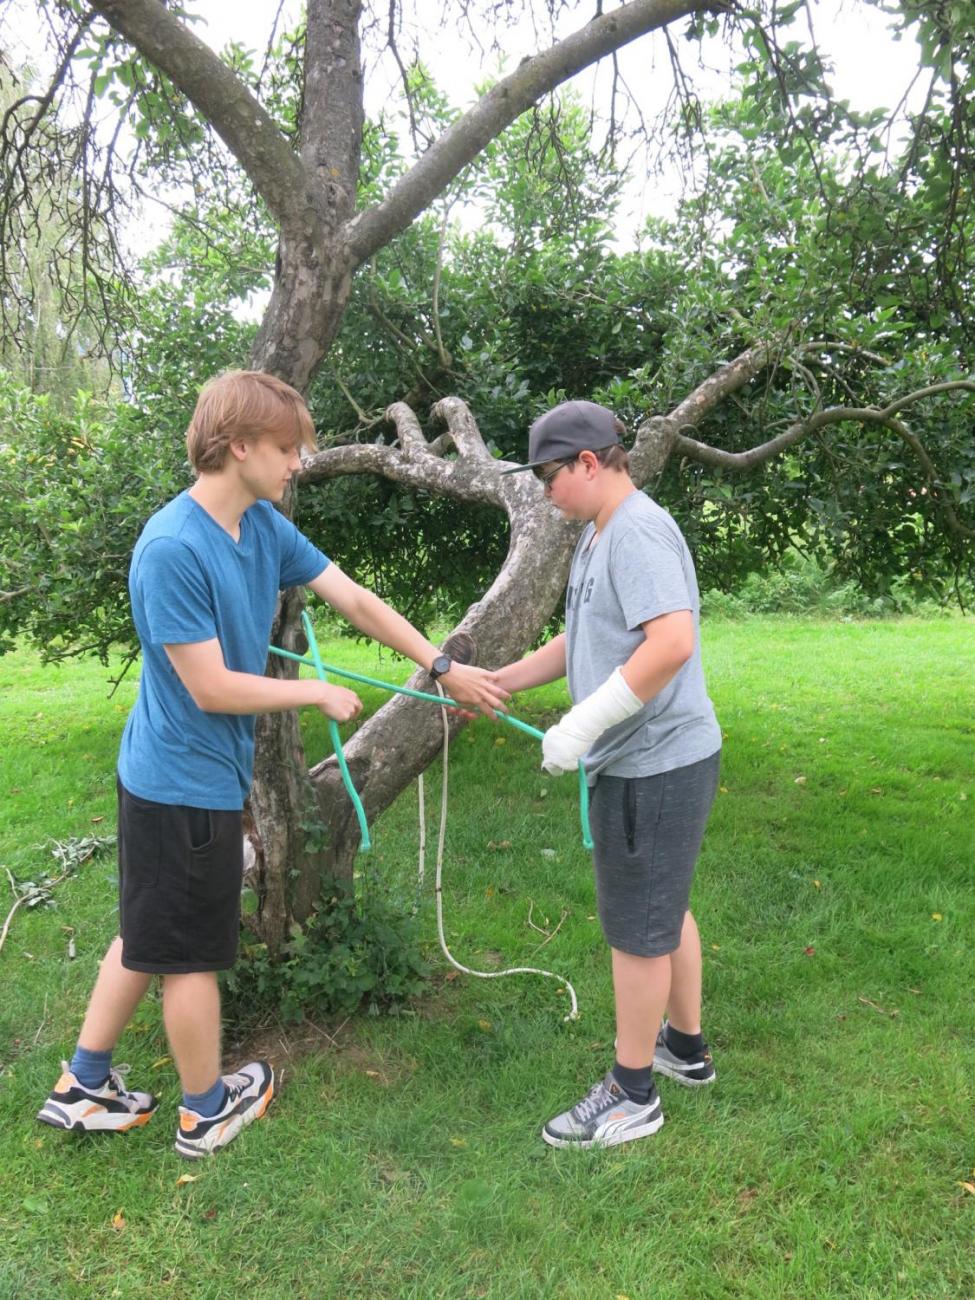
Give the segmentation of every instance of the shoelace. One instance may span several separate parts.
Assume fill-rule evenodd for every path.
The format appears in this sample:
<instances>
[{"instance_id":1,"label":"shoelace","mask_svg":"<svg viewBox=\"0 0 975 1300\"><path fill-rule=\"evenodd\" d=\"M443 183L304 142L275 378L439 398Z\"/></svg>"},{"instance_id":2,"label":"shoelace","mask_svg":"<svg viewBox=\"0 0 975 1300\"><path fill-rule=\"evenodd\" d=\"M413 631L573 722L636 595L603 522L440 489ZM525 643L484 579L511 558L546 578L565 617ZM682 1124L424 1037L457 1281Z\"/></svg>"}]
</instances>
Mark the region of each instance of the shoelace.
<instances>
[{"instance_id":1,"label":"shoelace","mask_svg":"<svg viewBox=\"0 0 975 1300\"><path fill-rule=\"evenodd\" d=\"M232 1075L224 1076L224 1081L227 1088L228 1096L235 1098L247 1088L253 1081L250 1076L242 1072Z\"/></svg>"},{"instance_id":2,"label":"shoelace","mask_svg":"<svg viewBox=\"0 0 975 1300\"><path fill-rule=\"evenodd\" d=\"M110 1068L109 1073L109 1081L115 1088L119 1094L126 1095L128 1091L125 1086L125 1081L131 1069L130 1063L121 1063Z\"/></svg>"},{"instance_id":3,"label":"shoelace","mask_svg":"<svg viewBox=\"0 0 975 1300\"><path fill-rule=\"evenodd\" d=\"M606 1087L604 1081L600 1080L580 1102L574 1108L575 1117L580 1121L585 1122L592 1118L615 1099Z\"/></svg>"}]
</instances>

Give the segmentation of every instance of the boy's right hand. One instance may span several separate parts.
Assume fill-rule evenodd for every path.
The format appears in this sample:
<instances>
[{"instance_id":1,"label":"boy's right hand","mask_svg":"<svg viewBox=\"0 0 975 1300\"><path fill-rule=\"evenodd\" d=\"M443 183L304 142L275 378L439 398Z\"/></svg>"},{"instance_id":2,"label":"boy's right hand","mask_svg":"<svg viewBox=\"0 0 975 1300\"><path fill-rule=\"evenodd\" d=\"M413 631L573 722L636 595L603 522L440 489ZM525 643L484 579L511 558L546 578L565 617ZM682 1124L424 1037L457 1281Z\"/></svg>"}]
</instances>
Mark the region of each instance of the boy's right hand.
<instances>
[{"instance_id":1,"label":"boy's right hand","mask_svg":"<svg viewBox=\"0 0 975 1300\"><path fill-rule=\"evenodd\" d=\"M326 717L339 723L345 723L355 718L362 711L362 702L353 690L327 683L320 683L322 695L313 702Z\"/></svg>"}]
</instances>

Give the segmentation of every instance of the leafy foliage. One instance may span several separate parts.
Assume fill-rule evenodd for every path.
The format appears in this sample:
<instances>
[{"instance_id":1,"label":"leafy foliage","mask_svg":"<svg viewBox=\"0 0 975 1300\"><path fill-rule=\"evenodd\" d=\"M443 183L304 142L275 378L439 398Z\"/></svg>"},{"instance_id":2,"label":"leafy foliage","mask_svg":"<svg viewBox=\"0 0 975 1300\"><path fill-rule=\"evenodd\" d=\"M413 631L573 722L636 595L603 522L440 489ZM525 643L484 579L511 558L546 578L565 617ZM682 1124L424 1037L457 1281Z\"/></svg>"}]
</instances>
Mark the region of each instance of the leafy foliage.
<instances>
[{"instance_id":1,"label":"leafy foliage","mask_svg":"<svg viewBox=\"0 0 975 1300\"><path fill-rule=\"evenodd\" d=\"M27 636L48 660L83 651L95 651L105 663L110 646L134 644L127 592L128 565L135 540L147 517L189 480L175 440L148 427L137 408L107 403L79 390L69 412L58 411L48 395L35 396L0 372L0 652L10 648L16 635Z\"/></svg>"},{"instance_id":2,"label":"leafy foliage","mask_svg":"<svg viewBox=\"0 0 975 1300\"><path fill-rule=\"evenodd\" d=\"M919 38L930 84L927 104L900 156L891 156L884 113L856 113L829 93L829 71L814 49L788 38L803 6L781 6L774 31L742 19L748 57L728 102L680 121L703 141L707 181L684 201L674 221L650 221L636 250L620 251L613 242L621 173L595 142L589 114L566 93L512 124L414 223L359 271L339 333L308 394L324 445L391 436L383 412L394 399L414 406L432 436L429 407L449 392L466 399L494 453L519 460L532 418L563 396L607 402L633 427L648 414L668 411L719 367L759 339L778 340L778 358L745 390L715 409L695 435L730 452L751 448L826 406L881 407L905 393L965 375L970 365L974 214L970 188L971 16L967 5L881 5ZM132 177L191 195L167 238L145 263L136 316L119 361L133 403L115 410L83 393L61 419L8 378L0 388L0 645L19 632L51 654L132 643L125 598L127 555L144 518L189 479L182 463L182 432L200 382L219 369L247 364L255 313L273 280L276 231L219 144L169 87L98 21L79 54L94 95L137 117ZM674 458L652 491L678 518L695 552L703 586L733 593L753 573L776 567L795 547L881 601L907 585L914 597L945 599L972 560L963 529L975 526L975 463L967 401L941 393L904 415L931 464L896 430L852 418L805 439L758 469L739 475ZM356 478L297 493L296 520L339 564L422 624L457 612L479 596L497 572L508 542L503 518L376 479ZM262 64L237 46L224 54L293 142L299 134L301 30L278 37ZM394 116L366 125L358 205L381 199L409 164ZM413 127L434 139L457 115L419 64L408 72ZM964 527L946 528L946 504ZM457 219L474 210L477 229Z\"/></svg>"},{"instance_id":3,"label":"leafy foliage","mask_svg":"<svg viewBox=\"0 0 975 1300\"><path fill-rule=\"evenodd\" d=\"M421 991L428 968L418 948L418 932L413 920L374 884L357 900L338 886L325 886L320 906L302 926L295 922L281 958L271 961L266 946L245 932L241 962L226 976L227 1012L232 1019L252 1021L271 1011L286 1021L309 1015L350 1014L365 1003L371 1013L394 1012Z\"/></svg>"}]
</instances>

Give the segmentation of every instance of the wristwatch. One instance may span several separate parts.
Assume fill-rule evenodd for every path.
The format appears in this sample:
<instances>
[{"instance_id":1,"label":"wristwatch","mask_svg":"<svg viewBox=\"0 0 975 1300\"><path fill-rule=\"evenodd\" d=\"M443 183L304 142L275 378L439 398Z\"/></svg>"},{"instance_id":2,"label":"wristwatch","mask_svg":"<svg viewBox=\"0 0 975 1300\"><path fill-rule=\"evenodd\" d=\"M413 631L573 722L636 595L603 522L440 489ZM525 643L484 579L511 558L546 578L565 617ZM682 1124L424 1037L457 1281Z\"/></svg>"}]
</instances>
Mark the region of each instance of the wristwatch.
<instances>
[{"instance_id":1,"label":"wristwatch","mask_svg":"<svg viewBox=\"0 0 975 1300\"><path fill-rule=\"evenodd\" d=\"M450 672L452 665L452 660L450 656L445 654L440 654L435 658L429 671L431 677L435 682L442 676Z\"/></svg>"}]
</instances>

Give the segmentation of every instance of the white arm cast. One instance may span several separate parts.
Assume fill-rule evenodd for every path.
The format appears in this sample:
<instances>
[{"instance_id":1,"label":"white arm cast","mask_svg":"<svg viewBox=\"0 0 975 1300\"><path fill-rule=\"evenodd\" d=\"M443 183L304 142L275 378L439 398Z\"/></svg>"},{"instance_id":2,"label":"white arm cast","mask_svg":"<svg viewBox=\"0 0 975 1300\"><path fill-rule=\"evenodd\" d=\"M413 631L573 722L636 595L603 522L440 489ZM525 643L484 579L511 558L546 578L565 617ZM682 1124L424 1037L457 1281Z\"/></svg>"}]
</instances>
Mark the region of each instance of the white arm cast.
<instances>
[{"instance_id":1,"label":"white arm cast","mask_svg":"<svg viewBox=\"0 0 975 1300\"><path fill-rule=\"evenodd\" d=\"M560 721L545 733L542 744L543 755L542 768L554 776L575 770L579 760L605 731L630 717L643 707L643 703L627 684L618 667L602 685L570 710Z\"/></svg>"}]
</instances>

